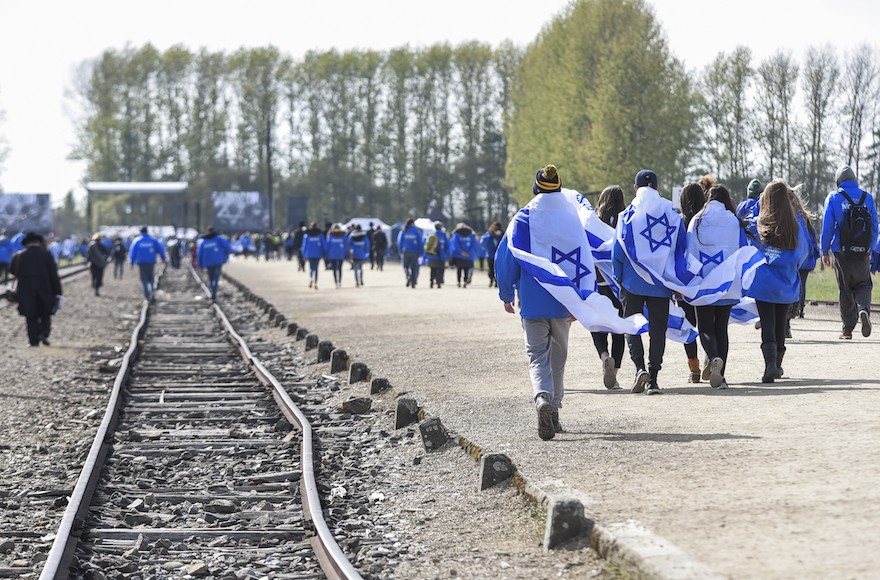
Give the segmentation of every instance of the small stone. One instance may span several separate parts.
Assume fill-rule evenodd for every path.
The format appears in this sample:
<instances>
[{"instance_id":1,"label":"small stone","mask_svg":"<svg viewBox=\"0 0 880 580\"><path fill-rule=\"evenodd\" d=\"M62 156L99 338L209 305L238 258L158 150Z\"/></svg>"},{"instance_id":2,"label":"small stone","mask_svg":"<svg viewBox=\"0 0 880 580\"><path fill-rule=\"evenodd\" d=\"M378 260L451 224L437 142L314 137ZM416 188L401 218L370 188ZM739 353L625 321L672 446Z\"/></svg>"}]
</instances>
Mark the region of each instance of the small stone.
<instances>
[{"instance_id":1,"label":"small stone","mask_svg":"<svg viewBox=\"0 0 880 580\"><path fill-rule=\"evenodd\" d=\"M235 503L230 500L222 499L218 499L212 501L205 506L205 510L217 513L232 513L238 510Z\"/></svg>"},{"instance_id":2,"label":"small stone","mask_svg":"<svg viewBox=\"0 0 880 580\"><path fill-rule=\"evenodd\" d=\"M187 567L186 572L190 575L194 577L204 577L209 575L210 573L209 569L206 563L202 561L194 561Z\"/></svg>"},{"instance_id":3,"label":"small stone","mask_svg":"<svg viewBox=\"0 0 880 580\"><path fill-rule=\"evenodd\" d=\"M16 568L21 567L28 567L30 566L30 562L26 559L17 559L12 561L11 565Z\"/></svg>"},{"instance_id":4,"label":"small stone","mask_svg":"<svg viewBox=\"0 0 880 580\"><path fill-rule=\"evenodd\" d=\"M5 554L11 553L14 549L15 545L13 541L8 539L6 540L0 541L0 553Z\"/></svg>"},{"instance_id":5,"label":"small stone","mask_svg":"<svg viewBox=\"0 0 880 580\"><path fill-rule=\"evenodd\" d=\"M156 499L155 494L149 493L144 496L143 501L144 505L148 507L153 507L156 503Z\"/></svg>"},{"instance_id":6,"label":"small stone","mask_svg":"<svg viewBox=\"0 0 880 580\"><path fill-rule=\"evenodd\" d=\"M164 570L169 571L174 571L179 569L186 565L185 563L178 561L171 561L165 563L161 566Z\"/></svg>"},{"instance_id":7,"label":"small stone","mask_svg":"<svg viewBox=\"0 0 880 580\"><path fill-rule=\"evenodd\" d=\"M347 413L356 414L364 414L371 410L372 399L368 397L352 397L342 403L342 411Z\"/></svg>"},{"instance_id":8,"label":"small stone","mask_svg":"<svg viewBox=\"0 0 880 580\"><path fill-rule=\"evenodd\" d=\"M133 501L126 506L126 509L133 511L142 511L145 509L144 500L139 498Z\"/></svg>"}]
</instances>

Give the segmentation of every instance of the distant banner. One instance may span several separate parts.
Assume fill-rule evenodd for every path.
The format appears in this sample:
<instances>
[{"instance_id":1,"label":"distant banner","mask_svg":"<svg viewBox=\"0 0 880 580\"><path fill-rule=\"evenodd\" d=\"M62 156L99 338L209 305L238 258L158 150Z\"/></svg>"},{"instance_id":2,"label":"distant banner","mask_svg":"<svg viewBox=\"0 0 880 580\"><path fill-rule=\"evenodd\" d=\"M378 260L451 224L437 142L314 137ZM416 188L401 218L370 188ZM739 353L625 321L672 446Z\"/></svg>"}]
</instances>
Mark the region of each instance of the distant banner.
<instances>
[{"instance_id":1,"label":"distant banner","mask_svg":"<svg viewBox=\"0 0 880 580\"><path fill-rule=\"evenodd\" d=\"M308 197L303 196L301 197L290 197L287 201L287 228L298 228L301 222L308 224Z\"/></svg>"},{"instance_id":2,"label":"distant banner","mask_svg":"<svg viewBox=\"0 0 880 580\"><path fill-rule=\"evenodd\" d=\"M211 197L213 209L213 225L219 232L233 232L256 231L263 232L269 228L269 209L267 195L260 192L212 192Z\"/></svg>"},{"instance_id":3,"label":"distant banner","mask_svg":"<svg viewBox=\"0 0 880 580\"><path fill-rule=\"evenodd\" d=\"M32 231L42 234L47 234L53 230L53 217L49 194L0 193L0 229L6 229L10 235L21 231L28 232Z\"/></svg>"}]
</instances>

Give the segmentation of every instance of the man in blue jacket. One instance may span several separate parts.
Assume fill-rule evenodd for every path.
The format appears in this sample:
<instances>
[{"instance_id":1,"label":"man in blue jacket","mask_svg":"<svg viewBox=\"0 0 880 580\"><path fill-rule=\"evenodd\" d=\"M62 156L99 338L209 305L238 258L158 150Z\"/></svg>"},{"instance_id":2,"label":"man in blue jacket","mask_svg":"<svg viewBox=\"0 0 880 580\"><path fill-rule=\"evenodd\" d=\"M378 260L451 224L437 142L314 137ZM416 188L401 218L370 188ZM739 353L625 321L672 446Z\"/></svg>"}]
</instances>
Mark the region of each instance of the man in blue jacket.
<instances>
[{"instance_id":1,"label":"man in blue jacket","mask_svg":"<svg viewBox=\"0 0 880 580\"><path fill-rule=\"evenodd\" d=\"M213 226L209 226L207 232L199 242L197 250L197 266L207 268L212 302L216 300L217 293L222 267L228 260L228 258L233 252L230 242L225 238L217 233Z\"/></svg>"},{"instance_id":2,"label":"man in blue jacket","mask_svg":"<svg viewBox=\"0 0 880 580\"><path fill-rule=\"evenodd\" d=\"M860 189L854 171L848 166L841 166L837 171L835 177L838 189L829 193L826 199L821 238L821 249L824 265L830 265L830 252L834 253L834 267L839 289L839 302L842 324L840 339L851 339L857 321L861 323L861 334L867 338L871 333L870 308L873 285L870 272L871 252L877 247L878 231L878 216L873 195ZM857 230L847 224L854 224L852 206L863 206L868 211L863 223Z\"/></svg>"},{"instance_id":3,"label":"man in blue jacket","mask_svg":"<svg viewBox=\"0 0 880 580\"><path fill-rule=\"evenodd\" d=\"M129 261L132 268L137 264L140 272L140 279L143 287L144 297L148 301L152 299L154 291L155 277L154 271L157 258L161 258L162 262L166 264L166 254L163 245L155 238L148 234L148 230L146 226L140 229L141 235L135 238L131 245L129 252Z\"/></svg>"},{"instance_id":4,"label":"man in blue jacket","mask_svg":"<svg viewBox=\"0 0 880 580\"><path fill-rule=\"evenodd\" d=\"M529 369L538 419L538 435L543 440L549 440L562 430L558 414L564 394L564 369L567 358L569 332L572 319L568 310L540 285L536 279L522 268L510 250L508 236L504 236L500 242L495 257L495 274L499 295L506 312L515 314L515 291L519 293L520 313L529 365ZM553 195L561 192L561 181L554 165L549 165L537 172L533 189L533 195ZM518 219L524 212L520 210L514 220Z\"/></svg>"}]
</instances>

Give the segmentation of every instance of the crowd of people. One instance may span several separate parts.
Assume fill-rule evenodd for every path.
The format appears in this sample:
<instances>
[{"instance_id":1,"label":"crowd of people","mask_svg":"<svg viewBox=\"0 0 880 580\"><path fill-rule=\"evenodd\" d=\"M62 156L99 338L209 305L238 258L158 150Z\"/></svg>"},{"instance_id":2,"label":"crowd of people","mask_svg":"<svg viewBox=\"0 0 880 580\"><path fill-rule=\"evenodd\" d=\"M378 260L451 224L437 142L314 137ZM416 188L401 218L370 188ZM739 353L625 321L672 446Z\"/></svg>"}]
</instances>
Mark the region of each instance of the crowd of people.
<instances>
[{"instance_id":1,"label":"crowd of people","mask_svg":"<svg viewBox=\"0 0 880 580\"><path fill-rule=\"evenodd\" d=\"M691 383L707 380L712 388L726 389L729 346L728 326L734 313L741 321L757 318L761 333L762 383L772 383L786 376L782 366L791 316L802 316L806 278L821 256L825 266L833 265L839 287L842 340L851 340L857 325L865 338L871 334L872 254L876 271L880 232L873 196L859 188L854 170L845 165L836 172L836 189L825 198L822 234L818 237L797 190L779 179L765 185L755 178L748 186L749 199L736 207L729 189L708 176L681 189L681 213L659 194L657 176L650 170L639 171L634 180L634 200L627 206L621 186L610 186L602 192L595 209L579 197L564 193L556 167L549 165L536 173L532 200L514 218L507 236L503 236L495 257L499 296L506 311L513 315L518 297L540 438L547 441L563 430L559 418L564 392L564 374L570 325L577 319L591 331L601 361L604 387L619 390L618 375L626 344L636 371L631 388L633 393L661 394L659 380L668 336L684 342ZM615 311L597 318L581 307L598 295ZM706 354L702 368L697 353L697 339ZM646 355L641 334L649 335ZM675 323L683 317L690 325Z\"/></svg>"}]
</instances>

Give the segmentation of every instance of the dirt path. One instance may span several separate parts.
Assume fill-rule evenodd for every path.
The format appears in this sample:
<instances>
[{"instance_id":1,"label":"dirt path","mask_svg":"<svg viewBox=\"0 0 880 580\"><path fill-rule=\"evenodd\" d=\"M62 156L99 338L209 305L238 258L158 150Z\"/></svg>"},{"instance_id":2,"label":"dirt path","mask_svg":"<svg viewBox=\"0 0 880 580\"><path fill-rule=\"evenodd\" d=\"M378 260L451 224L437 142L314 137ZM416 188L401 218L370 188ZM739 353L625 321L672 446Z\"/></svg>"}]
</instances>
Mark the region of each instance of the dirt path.
<instances>
[{"instance_id":1,"label":"dirt path","mask_svg":"<svg viewBox=\"0 0 880 580\"><path fill-rule=\"evenodd\" d=\"M685 356L680 344L669 342L660 382L666 393L658 398L605 390L601 385L598 358L589 335L582 327L572 328L565 405L560 417L568 432L547 443L538 440L518 316L507 315L485 276L478 273L471 288L428 289L425 269L418 289L406 288L399 265L390 263L384 272L366 270L366 287L354 289L352 273L346 269L343 289L334 289L329 272L321 271L321 291L307 289L308 278L290 262L260 263L250 260L231 263L226 270L283 311L289 319L330 340L415 397L451 428L490 450L507 453L532 481L558 481L593 498L587 509L602 524L635 519L719 573L732 578L863 578L880 576L880 551L875 548L880 517L880 354L878 336L838 341L839 325L830 309L809 308L807 320L795 320L784 367L788 378L771 387L760 384L759 333L751 327L732 326L728 374L731 390L715 391L706 384L688 386ZM635 367L625 358L621 384L630 382Z\"/></svg>"}]
</instances>

